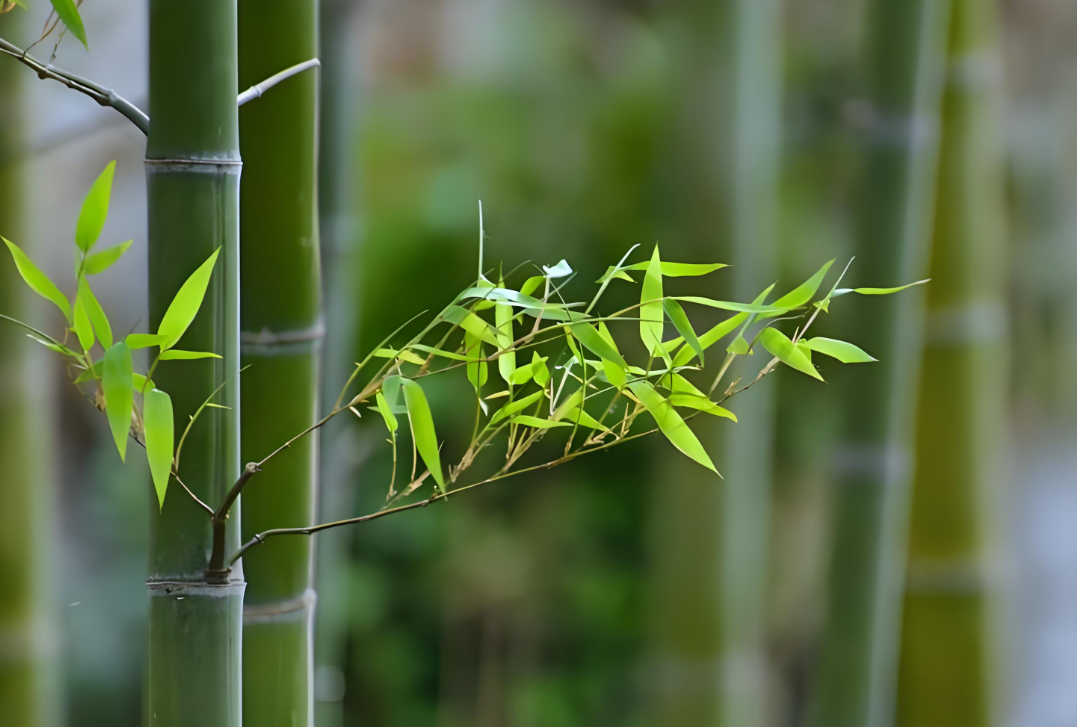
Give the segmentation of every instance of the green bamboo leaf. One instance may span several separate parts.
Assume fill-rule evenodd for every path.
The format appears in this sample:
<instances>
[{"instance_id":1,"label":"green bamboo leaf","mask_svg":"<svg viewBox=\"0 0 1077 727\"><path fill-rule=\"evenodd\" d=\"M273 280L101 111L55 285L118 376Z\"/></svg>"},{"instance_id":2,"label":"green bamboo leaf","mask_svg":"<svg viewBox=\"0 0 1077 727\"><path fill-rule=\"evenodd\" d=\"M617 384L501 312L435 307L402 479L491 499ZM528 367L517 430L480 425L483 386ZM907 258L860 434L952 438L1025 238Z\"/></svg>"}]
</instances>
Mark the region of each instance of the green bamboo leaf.
<instances>
[{"instance_id":1,"label":"green bamboo leaf","mask_svg":"<svg viewBox=\"0 0 1077 727\"><path fill-rule=\"evenodd\" d=\"M168 394L155 388L145 392L143 404L143 418L146 450L152 478L159 502L159 508L163 508L173 462L174 430L173 405Z\"/></svg>"},{"instance_id":2,"label":"green bamboo leaf","mask_svg":"<svg viewBox=\"0 0 1077 727\"><path fill-rule=\"evenodd\" d=\"M55 304L63 313L68 323L72 322L72 309L67 299L57 287L32 261L20 248L10 241L0 236L9 249L20 275L34 292Z\"/></svg>"},{"instance_id":3,"label":"green bamboo leaf","mask_svg":"<svg viewBox=\"0 0 1077 727\"><path fill-rule=\"evenodd\" d=\"M145 375L137 372L133 372L132 377L132 382L135 391L143 392L144 391L155 388L155 383L151 380L147 379Z\"/></svg>"},{"instance_id":4,"label":"green bamboo leaf","mask_svg":"<svg viewBox=\"0 0 1077 727\"><path fill-rule=\"evenodd\" d=\"M536 383L539 387L544 389L550 378L549 370L546 362L548 357L540 357L537 352L533 352L532 364L532 375Z\"/></svg>"},{"instance_id":5,"label":"green bamboo leaf","mask_svg":"<svg viewBox=\"0 0 1077 727\"><path fill-rule=\"evenodd\" d=\"M676 300L672 299L666 299L663 303L665 311L677 330L695 353L699 356L701 365L705 363L704 358L704 350L684 310Z\"/></svg>"},{"instance_id":6,"label":"green bamboo leaf","mask_svg":"<svg viewBox=\"0 0 1077 727\"><path fill-rule=\"evenodd\" d=\"M73 383L77 384L89 381L96 380L101 378L101 367L95 363L95 369L86 369L74 379Z\"/></svg>"},{"instance_id":7,"label":"green bamboo leaf","mask_svg":"<svg viewBox=\"0 0 1077 727\"><path fill-rule=\"evenodd\" d=\"M170 360L193 360L209 358L223 358L216 353L210 352L189 351L174 349L170 349L161 353L159 357L161 361Z\"/></svg>"},{"instance_id":8,"label":"green bamboo leaf","mask_svg":"<svg viewBox=\"0 0 1077 727\"><path fill-rule=\"evenodd\" d=\"M789 311L793 307L787 306L770 305L748 304L718 300L697 296L675 296L673 300L688 302L729 311L759 314L781 314Z\"/></svg>"},{"instance_id":9,"label":"green bamboo leaf","mask_svg":"<svg viewBox=\"0 0 1077 727\"><path fill-rule=\"evenodd\" d=\"M863 295L887 295L899 292L918 285L925 284L931 279L925 279L901 286L886 288L880 288L870 287L837 289L832 293L830 297L836 297L850 293L855 293Z\"/></svg>"},{"instance_id":10,"label":"green bamboo leaf","mask_svg":"<svg viewBox=\"0 0 1077 727\"><path fill-rule=\"evenodd\" d=\"M73 329L83 350L88 352L93 347L95 340L91 321L85 307L85 303L82 297L77 295L76 298L73 311Z\"/></svg>"},{"instance_id":11,"label":"green bamboo leaf","mask_svg":"<svg viewBox=\"0 0 1077 727\"><path fill-rule=\"evenodd\" d=\"M134 240L129 240L118 245L114 246L93 254L87 257L84 264L84 270L86 274L94 275L103 272L113 265L126 251L132 244Z\"/></svg>"},{"instance_id":12,"label":"green bamboo leaf","mask_svg":"<svg viewBox=\"0 0 1077 727\"><path fill-rule=\"evenodd\" d=\"M386 400L381 391L376 394L376 403L377 409L383 418L390 434L395 437L395 433L398 428L398 420Z\"/></svg>"},{"instance_id":13,"label":"green bamboo leaf","mask_svg":"<svg viewBox=\"0 0 1077 727\"><path fill-rule=\"evenodd\" d=\"M88 50L87 40L83 23L74 0L50 0L51 3L57 15L67 28L84 46Z\"/></svg>"},{"instance_id":14,"label":"green bamboo leaf","mask_svg":"<svg viewBox=\"0 0 1077 727\"><path fill-rule=\"evenodd\" d=\"M584 410L578 407L570 408L565 414L564 419L568 422L575 423L593 429L604 431L610 431L610 429L597 420Z\"/></svg>"},{"instance_id":15,"label":"green bamboo leaf","mask_svg":"<svg viewBox=\"0 0 1077 727\"><path fill-rule=\"evenodd\" d=\"M505 418L524 410L537 402L545 396L544 391L539 391L509 403L494 413L490 421L491 424L495 424Z\"/></svg>"},{"instance_id":16,"label":"green bamboo leaf","mask_svg":"<svg viewBox=\"0 0 1077 727\"><path fill-rule=\"evenodd\" d=\"M401 361L418 365L423 365L426 360L413 352L406 349L399 350L384 348L378 348L371 354L375 357L384 358L395 358Z\"/></svg>"},{"instance_id":17,"label":"green bamboo leaf","mask_svg":"<svg viewBox=\"0 0 1077 727\"><path fill-rule=\"evenodd\" d=\"M481 339L465 330L464 341L465 350L472 362L466 365L467 376L473 387L478 391L485 385L488 379L488 363L484 359Z\"/></svg>"},{"instance_id":18,"label":"green bamboo leaf","mask_svg":"<svg viewBox=\"0 0 1077 727\"><path fill-rule=\"evenodd\" d=\"M822 337L817 337L803 341L804 345L812 350L834 358L845 364L854 363L873 362L878 361L855 345L844 341Z\"/></svg>"},{"instance_id":19,"label":"green bamboo leaf","mask_svg":"<svg viewBox=\"0 0 1077 727\"><path fill-rule=\"evenodd\" d=\"M623 370L627 370L628 364L614 345L607 341L590 323L578 323L570 326L571 333L582 345L602 359L618 366Z\"/></svg>"},{"instance_id":20,"label":"green bamboo leaf","mask_svg":"<svg viewBox=\"0 0 1077 727\"><path fill-rule=\"evenodd\" d=\"M759 334L759 341L770 353L788 366L819 380L824 380L801 350L797 348L787 336L774 328L767 328Z\"/></svg>"},{"instance_id":21,"label":"green bamboo leaf","mask_svg":"<svg viewBox=\"0 0 1077 727\"><path fill-rule=\"evenodd\" d=\"M409 344L411 348L430 354L461 362L473 360L473 357L469 357L460 353L452 352L422 344L414 344Z\"/></svg>"},{"instance_id":22,"label":"green bamboo leaf","mask_svg":"<svg viewBox=\"0 0 1077 727\"><path fill-rule=\"evenodd\" d=\"M735 422L737 418L734 413L720 406L706 397L689 394L671 394L668 400L674 406L690 408L704 412L716 416L727 418Z\"/></svg>"},{"instance_id":23,"label":"green bamboo leaf","mask_svg":"<svg viewBox=\"0 0 1077 727\"><path fill-rule=\"evenodd\" d=\"M219 246L203 264L190 275L176 294L165 313L158 328L157 334L165 337L165 341L161 346L162 350L169 349L178 342L194 319L204 299L216 260L220 252Z\"/></svg>"},{"instance_id":24,"label":"green bamboo leaf","mask_svg":"<svg viewBox=\"0 0 1077 727\"><path fill-rule=\"evenodd\" d=\"M113 436L122 460L125 460L128 435L132 417L133 395L133 369L131 351L126 344L120 342L115 344L106 351L103 362L102 386L106 402L106 413Z\"/></svg>"},{"instance_id":25,"label":"green bamboo leaf","mask_svg":"<svg viewBox=\"0 0 1077 727\"><path fill-rule=\"evenodd\" d=\"M812 276L800 286L778 299L773 305L777 307L790 309L805 305L814 296L834 261L833 259L826 263Z\"/></svg>"},{"instance_id":26,"label":"green bamboo leaf","mask_svg":"<svg viewBox=\"0 0 1077 727\"><path fill-rule=\"evenodd\" d=\"M563 259L552 267L542 266L543 271L548 278L554 279L566 277L574 272L566 260Z\"/></svg>"},{"instance_id":27,"label":"green bamboo leaf","mask_svg":"<svg viewBox=\"0 0 1077 727\"><path fill-rule=\"evenodd\" d=\"M663 286L659 248L656 244L650 261L647 266L641 291L640 324L640 336L646 351L652 355L662 346L664 319L662 300L663 296Z\"/></svg>"},{"instance_id":28,"label":"green bamboo leaf","mask_svg":"<svg viewBox=\"0 0 1077 727\"><path fill-rule=\"evenodd\" d=\"M466 332L497 348L498 342L495 330L490 324L471 311L456 305L450 305L441 316L447 322L457 325Z\"/></svg>"},{"instance_id":29,"label":"green bamboo leaf","mask_svg":"<svg viewBox=\"0 0 1077 727\"><path fill-rule=\"evenodd\" d=\"M510 423L542 429L548 429L558 427L562 427L573 426L568 422L554 421L543 419L528 415L520 415L510 420Z\"/></svg>"},{"instance_id":30,"label":"green bamboo leaf","mask_svg":"<svg viewBox=\"0 0 1077 727\"><path fill-rule=\"evenodd\" d=\"M803 340L796 342L797 348L802 352L810 363L812 363L812 351L806 344Z\"/></svg>"},{"instance_id":31,"label":"green bamboo leaf","mask_svg":"<svg viewBox=\"0 0 1077 727\"><path fill-rule=\"evenodd\" d=\"M607 358L602 358L602 363L603 371L606 375L608 381L619 390L623 388L627 378L625 369L619 364ZM616 343L604 322L600 321L598 331L601 338L615 351L617 351Z\"/></svg>"},{"instance_id":32,"label":"green bamboo leaf","mask_svg":"<svg viewBox=\"0 0 1077 727\"><path fill-rule=\"evenodd\" d=\"M412 380L405 379L401 381L414 443L421 457L443 493L446 492L433 420L427 399L420 385Z\"/></svg>"},{"instance_id":33,"label":"green bamboo leaf","mask_svg":"<svg viewBox=\"0 0 1077 727\"><path fill-rule=\"evenodd\" d=\"M718 474L711 459L694 433L676 411L671 403L660 395L650 384L644 381L628 383L628 388L643 405L655 420L661 432L680 451L691 459Z\"/></svg>"},{"instance_id":34,"label":"green bamboo leaf","mask_svg":"<svg viewBox=\"0 0 1077 727\"><path fill-rule=\"evenodd\" d=\"M75 242L79 249L86 253L90 251L100 236L108 214L111 190L116 162L112 160L94 182L84 200L77 222L75 237Z\"/></svg>"},{"instance_id":35,"label":"green bamboo leaf","mask_svg":"<svg viewBox=\"0 0 1077 727\"><path fill-rule=\"evenodd\" d=\"M113 335L109 321L100 304L85 278L81 278L79 282L78 299L82 300L94 331L106 350L113 345Z\"/></svg>"},{"instance_id":36,"label":"green bamboo leaf","mask_svg":"<svg viewBox=\"0 0 1077 727\"><path fill-rule=\"evenodd\" d=\"M496 334L498 341L498 347L501 352L497 359L498 369L502 379L511 384L516 367L516 356L515 351L511 350L514 341L513 326L513 312L511 306L503 304L496 304L495 309Z\"/></svg>"},{"instance_id":37,"label":"green bamboo leaf","mask_svg":"<svg viewBox=\"0 0 1077 727\"><path fill-rule=\"evenodd\" d=\"M496 288L474 287L464 290L456 300L479 299L518 307L535 316L541 311L544 318L561 321L569 320L570 316L565 309L581 306L581 303L563 304L543 301L522 293L501 287Z\"/></svg>"},{"instance_id":38,"label":"green bamboo leaf","mask_svg":"<svg viewBox=\"0 0 1077 727\"><path fill-rule=\"evenodd\" d=\"M125 342L128 347L132 349L139 349L162 345L167 340L166 336L155 334L132 333L125 338Z\"/></svg>"},{"instance_id":39,"label":"green bamboo leaf","mask_svg":"<svg viewBox=\"0 0 1077 727\"><path fill-rule=\"evenodd\" d=\"M522 386L528 383L533 377L536 366L534 362L516 368L509 383L514 386ZM545 359L541 360L544 364Z\"/></svg>"},{"instance_id":40,"label":"green bamboo leaf","mask_svg":"<svg viewBox=\"0 0 1077 727\"><path fill-rule=\"evenodd\" d=\"M526 280L520 289L520 294L527 296L531 295L535 291L543 284L546 279L545 276L532 276Z\"/></svg>"}]
</instances>

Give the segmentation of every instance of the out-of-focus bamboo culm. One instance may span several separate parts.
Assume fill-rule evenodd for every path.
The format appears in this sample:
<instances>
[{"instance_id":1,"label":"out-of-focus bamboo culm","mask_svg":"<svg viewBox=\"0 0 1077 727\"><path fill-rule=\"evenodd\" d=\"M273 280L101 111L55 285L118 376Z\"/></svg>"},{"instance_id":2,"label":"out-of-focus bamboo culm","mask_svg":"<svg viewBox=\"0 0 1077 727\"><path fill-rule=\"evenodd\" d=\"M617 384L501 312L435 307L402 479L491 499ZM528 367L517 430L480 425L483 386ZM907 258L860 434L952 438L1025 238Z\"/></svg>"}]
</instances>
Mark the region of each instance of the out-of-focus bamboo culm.
<instances>
[{"instance_id":1,"label":"out-of-focus bamboo culm","mask_svg":"<svg viewBox=\"0 0 1077 727\"><path fill-rule=\"evenodd\" d=\"M6 324L0 328L0 368L19 384L0 387L0 459L5 465L0 482L0 641L0 724L15 727L56 727L63 711L57 670L59 642L57 615L51 605L49 581L54 573L50 557L53 541L53 490L45 445L51 418L46 366L42 367L38 347L29 346L18 328ZM31 240L26 217L25 169L19 156L27 110L25 69L5 60L0 66L0 176L0 230L12 240ZM4 265L0 273L0 310L23 320L33 320L23 313L34 303L13 266ZM16 26L22 24L21 12L12 14Z\"/></svg>"},{"instance_id":2,"label":"out-of-focus bamboo culm","mask_svg":"<svg viewBox=\"0 0 1077 727\"><path fill-rule=\"evenodd\" d=\"M923 310L923 294L912 290L907 296L866 302L848 316L848 337L878 359L879 363L844 370L834 385L841 393L847 423L837 457L826 621L821 638L821 664L810 694L809 723L812 727L881 727L891 723L896 683L902 585ZM934 202L939 109L949 14L949 0L872 0L866 37L869 102L856 236L855 279L871 286L925 278Z\"/></svg>"},{"instance_id":3,"label":"out-of-focus bamboo culm","mask_svg":"<svg viewBox=\"0 0 1077 727\"><path fill-rule=\"evenodd\" d=\"M774 393L764 385L735 407L740 423L705 422L700 433L712 453L725 481L682 459L664 458L662 477L656 482L653 531L655 567L655 720L661 727L756 727L766 724L766 667L764 651ZM680 89L690 150L681 150L692 189L687 191L690 245L681 249L682 259L717 259L732 265L737 275L714 283L737 299L753 299L773 278L774 268L781 87L781 3L777 0L726 0L691 3L685 22L685 86ZM723 356L724 341L707 355Z\"/></svg>"},{"instance_id":4,"label":"out-of-focus bamboo culm","mask_svg":"<svg viewBox=\"0 0 1077 727\"><path fill-rule=\"evenodd\" d=\"M319 293L320 278L316 188L318 71L308 69L240 108L240 138L245 170L241 196L241 340L243 365L241 454L244 461L259 461L296 433L314 423L318 408L319 360L323 333ZM296 537L273 540L243 557L248 584L244 608L243 705L244 725L304 727L313 723L313 624L315 597L312 585L312 538ZM242 90L284 69L317 56L317 0L239 0L239 79ZM316 489L317 436L310 435L296 442L253 479L244 491L243 539L274 527L299 527L313 524Z\"/></svg>"},{"instance_id":5,"label":"out-of-focus bamboo culm","mask_svg":"<svg viewBox=\"0 0 1077 727\"><path fill-rule=\"evenodd\" d=\"M352 0L321 0L319 56L322 60L319 126L319 212L326 328L321 401L323 408L332 407L356 357L359 310L358 258L359 231L356 160L354 138L361 92L357 78L353 21L358 4ZM348 570L348 553L354 534L349 528L323 534L318 543L317 584L319 595L318 616L315 627L315 681L322 686L315 693L315 722L321 727L341 727L345 692L344 665L350 620L348 580L340 575ZM356 500L356 433L353 427L340 427L321 432L319 457L322 476L318 504L322 520L328 521L354 511Z\"/></svg>"},{"instance_id":6,"label":"out-of-focus bamboo culm","mask_svg":"<svg viewBox=\"0 0 1077 727\"><path fill-rule=\"evenodd\" d=\"M220 252L202 307L182 339L185 349L218 353L220 359L161 362L153 378L172 397L177 432L215 389L222 387L214 401L224 407L205 410L185 441L179 474L203 503L220 503L239 475L239 190L240 168L237 97L236 6L232 0L149 0L149 114L151 118L146 157L149 246L149 286L150 330L155 330L183 282L219 248ZM210 520L192 499L173 487L159 514L157 496L150 491L149 643L146 694L146 724L155 727L240 727L243 572L239 563L221 583L206 580L213 538ZM227 553L239 548L239 503L231 508L224 534Z\"/></svg>"},{"instance_id":7,"label":"out-of-focus bamboo culm","mask_svg":"<svg viewBox=\"0 0 1077 727\"><path fill-rule=\"evenodd\" d=\"M903 614L897 724L903 727L985 727L998 722L992 701L997 698L996 661L994 590L992 505L998 501L1006 417L1005 333L1006 321L1005 281L1006 231L1003 131L1001 115L1002 67L998 28L1000 7L994 0L953 0L948 63L942 113L942 134L922 376L917 422L916 457Z\"/></svg>"}]
</instances>

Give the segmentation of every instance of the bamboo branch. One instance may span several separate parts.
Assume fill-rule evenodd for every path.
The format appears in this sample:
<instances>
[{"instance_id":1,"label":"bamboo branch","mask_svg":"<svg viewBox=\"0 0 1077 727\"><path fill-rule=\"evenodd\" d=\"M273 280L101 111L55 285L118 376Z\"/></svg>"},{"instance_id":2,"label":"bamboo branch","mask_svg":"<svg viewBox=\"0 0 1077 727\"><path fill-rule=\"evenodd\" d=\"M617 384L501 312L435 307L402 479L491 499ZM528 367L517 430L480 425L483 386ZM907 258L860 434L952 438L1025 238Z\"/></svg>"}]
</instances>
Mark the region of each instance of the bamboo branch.
<instances>
[{"instance_id":1,"label":"bamboo branch","mask_svg":"<svg viewBox=\"0 0 1077 727\"><path fill-rule=\"evenodd\" d=\"M264 92L287 79L311 68L320 67L320 62L317 58L313 58L285 69L246 90L237 96L237 105L241 106L250 101L262 96Z\"/></svg>"},{"instance_id":2,"label":"bamboo branch","mask_svg":"<svg viewBox=\"0 0 1077 727\"><path fill-rule=\"evenodd\" d=\"M11 56L36 72L40 80L51 79L59 82L71 89L86 95L96 101L99 105L112 107L136 126L139 130L148 135L149 119L145 113L111 89L105 88L89 80L51 65L43 63L8 41L0 39L0 52Z\"/></svg>"}]
</instances>

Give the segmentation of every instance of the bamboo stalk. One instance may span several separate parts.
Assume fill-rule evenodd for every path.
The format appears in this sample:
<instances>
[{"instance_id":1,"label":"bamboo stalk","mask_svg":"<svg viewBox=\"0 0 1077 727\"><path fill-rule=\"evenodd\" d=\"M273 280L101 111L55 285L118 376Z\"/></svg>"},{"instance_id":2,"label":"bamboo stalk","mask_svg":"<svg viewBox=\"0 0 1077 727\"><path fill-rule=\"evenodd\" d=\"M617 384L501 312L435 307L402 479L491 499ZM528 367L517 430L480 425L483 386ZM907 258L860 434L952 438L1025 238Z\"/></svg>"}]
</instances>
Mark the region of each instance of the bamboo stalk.
<instances>
[{"instance_id":1,"label":"bamboo stalk","mask_svg":"<svg viewBox=\"0 0 1077 727\"><path fill-rule=\"evenodd\" d=\"M947 80L943 101L942 138L923 368L917 425L917 452L912 501L902 632L897 724L912 727L955 725L978 727L997 723L995 645L991 642L993 609L991 509L998 492L1006 403L1005 350L1005 191L1001 113L1001 59L998 44L999 9L995 1L953 0Z\"/></svg>"},{"instance_id":2,"label":"bamboo stalk","mask_svg":"<svg viewBox=\"0 0 1077 727\"><path fill-rule=\"evenodd\" d=\"M52 440L48 435L51 403L46 392L48 367L42 367L39 347L29 345L18 329L5 325L0 328L0 368L15 385L0 387L0 459L5 469L0 481L0 614L0 724L15 727L52 727L60 723L62 708L56 657L59 645L59 624L50 597L51 549L55 530L52 513L54 491L43 443ZM6 59L0 63L0 104L6 111L0 115L0 231L13 240L30 241L29 224L22 213L28 200L17 157L25 140L25 71ZM5 265L0 273L0 309L25 321L33 318L23 314L32 304L13 266Z\"/></svg>"},{"instance_id":3,"label":"bamboo stalk","mask_svg":"<svg viewBox=\"0 0 1077 727\"><path fill-rule=\"evenodd\" d=\"M838 456L833 509L834 527L828 587L829 605L823 633L820 667L810 696L809 724L818 727L875 727L892 723L895 686L903 558L908 509L912 437L923 301L917 292L898 299L858 307L849 320L849 337L881 361L869 367L849 367L839 383L847 423ZM856 243L857 278L871 285L886 280L914 280L924 277L932 216L937 150L937 124L949 2L945 0L874 0L866 42L869 54L871 121L867 130Z\"/></svg>"},{"instance_id":4,"label":"bamboo stalk","mask_svg":"<svg viewBox=\"0 0 1077 727\"><path fill-rule=\"evenodd\" d=\"M227 381L216 401L230 408L205 410L186 440L180 475L202 501L219 503L239 474L239 187L240 165L237 106L236 9L232 0L151 0L149 7L151 124L146 154L149 237L150 328L154 331L184 279L218 248L223 247L201 310L181 341L186 349L217 352L224 358L159 364L154 379L173 399L178 432L210 392ZM159 514L153 497L149 567L150 621L147 687L147 724L165 727L188 727L194 724L239 727L241 716L241 620L244 583L241 566L234 568L225 584L208 584L205 573L214 541L209 520L192 499L172 493ZM229 551L239 543L239 508L236 504L224 532Z\"/></svg>"},{"instance_id":5,"label":"bamboo stalk","mask_svg":"<svg viewBox=\"0 0 1077 727\"><path fill-rule=\"evenodd\" d=\"M317 73L308 71L285 80L265 96L241 107L240 134L246 174L241 196L241 292L242 365L247 366L242 387L242 455L245 460L260 460L299 430L315 422L318 407L319 365L322 332L316 184ZM246 593L244 653L244 722L249 725L307 725L313 722L312 635L315 596L312 586L312 546L310 538L279 539L243 558L249 585ZM243 88L317 55L317 0L239 0L239 80ZM243 527L245 538L268 528L312 525L314 516L317 437L312 434L279 455L245 491Z\"/></svg>"},{"instance_id":6,"label":"bamboo stalk","mask_svg":"<svg viewBox=\"0 0 1077 727\"><path fill-rule=\"evenodd\" d=\"M765 609L774 395L765 387L737 406L737 426L702 426L701 434L725 478L723 482L682 461L672 463L672 473L658 483L655 513L658 689L656 723L667 727L720 725L751 727L766 724ZM693 52L687 60L691 87L684 89L687 99L707 98L705 108L689 108L691 155L702 157L705 194L694 202L693 248L719 249L713 255L737 269L730 295L752 300L772 279L774 269L780 103L781 3L777 0L730 0L720 3L696 3L691 19ZM742 371L747 382L757 373Z\"/></svg>"}]
</instances>

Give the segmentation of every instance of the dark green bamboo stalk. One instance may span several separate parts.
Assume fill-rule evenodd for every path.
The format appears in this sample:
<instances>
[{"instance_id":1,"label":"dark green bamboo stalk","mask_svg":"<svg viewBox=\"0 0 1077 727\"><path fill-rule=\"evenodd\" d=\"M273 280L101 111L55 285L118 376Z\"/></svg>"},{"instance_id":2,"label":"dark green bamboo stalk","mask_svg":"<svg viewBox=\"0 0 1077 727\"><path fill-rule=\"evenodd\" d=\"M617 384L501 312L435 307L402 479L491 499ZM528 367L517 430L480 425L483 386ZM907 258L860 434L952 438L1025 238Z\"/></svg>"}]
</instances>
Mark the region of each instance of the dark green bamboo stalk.
<instances>
[{"instance_id":1,"label":"dark green bamboo stalk","mask_svg":"<svg viewBox=\"0 0 1077 727\"><path fill-rule=\"evenodd\" d=\"M922 381L917 422L916 456L903 616L897 724L910 727L981 727L999 722L993 710L996 644L992 643L992 529L990 511L997 498L1005 424L1005 198L1001 113L1001 60L998 44L999 7L992 0L953 0L947 80L943 101L942 134Z\"/></svg>"},{"instance_id":2,"label":"dark green bamboo stalk","mask_svg":"<svg viewBox=\"0 0 1077 727\"><path fill-rule=\"evenodd\" d=\"M202 308L181 341L186 349L217 352L222 359L161 363L153 377L174 401L177 432L215 388L227 382L215 401L230 408L205 410L185 442L180 476L204 502L219 503L239 475L239 191L240 163L237 104L236 9L234 0L151 0L149 6L151 126L146 154L149 236L150 329L155 331L167 307L185 279L218 248L222 249ZM242 568L234 568L224 583L208 583L205 575L213 540L209 519L189 498L172 491L159 514L153 497L149 572L150 626L147 683L147 720L149 725L239 727L241 716ZM233 507L225 533L228 551L239 547L239 505Z\"/></svg>"},{"instance_id":3,"label":"dark green bamboo stalk","mask_svg":"<svg viewBox=\"0 0 1077 727\"><path fill-rule=\"evenodd\" d=\"M689 463L675 462L673 474L657 482L656 525L658 698L656 724L672 727L751 727L766 724L766 673L764 643L773 397L765 386L737 406L739 425L706 423L701 431L725 480L721 481ZM729 295L750 300L773 279L781 91L780 74L781 40L780 0L731 0L697 3L689 68L699 69L703 75L690 74L692 86L684 90L687 98L708 98L705 110L689 109L695 125L690 134L695 151L711 167L701 170L708 193L695 201L693 248L719 249L708 255L732 264L737 269Z\"/></svg>"},{"instance_id":4,"label":"dark green bamboo stalk","mask_svg":"<svg viewBox=\"0 0 1077 727\"><path fill-rule=\"evenodd\" d=\"M240 108L241 147L247 172L241 195L241 317L243 374L242 456L246 460L259 461L300 430L314 423L318 408L319 356L322 335L316 184L317 71L308 71L289 79L265 96ZM251 726L312 724L312 634L315 598L312 586L311 538L280 538L245 556L245 572L249 579L244 616L244 723ZM317 50L317 0L239 0L240 85L243 89L285 68L315 57ZM299 527L313 524L316 482L317 437L299 440L244 490L244 537L275 527Z\"/></svg>"},{"instance_id":5,"label":"dark green bamboo stalk","mask_svg":"<svg viewBox=\"0 0 1077 727\"><path fill-rule=\"evenodd\" d=\"M38 347L30 348L19 330L8 325L0 329L0 370L6 371L9 384L0 388L0 459L5 469L0 481L0 586L0 724L15 727L52 727L60 722L61 708L55 657L59 645L58 620L49 603L48 580L54 572L50 565L53 493L43 443L49 441L46 430L50 405ZM27 200L16 156L24 139L26 100L23 92L25 71L17 63L0 62L0 125L0 229L14 240L31 240L22 211ZM33 318L22 314L30 305L25 287L12 266L4 266L0 278L0 309L25 321ZM20 21L18 12L6 18Z\"/></svg>"},{"instance_id":6,"label":"dark green bamboo stalk","mask_svg":"<svg viewBox=\"0 0 1077 727\"><path fill-rule=\"evenodd\" d=\"M834 527L828 591L829 605L823 636L820 669L812 690L809 720L816 727L875 727L891 724L896 680L901 581L907 520L914 408L922 321L922 298L915 292L901 298L859 306L849 321L850 337L879 359L880 363L844 371L840 383L848 423L838 457L834 498ZM870 125L867 130L855 261L857 280L873 285L924 277L932 216L937 149L937 126L949 0L875 0L872 4L868 37Z\"/></svg>"},{"instance_id":7,"label":"dark green bamboo stalk","mask_svg":"<svg viewBox=\"0 0 1077 727\"><path fill-rule=\"evenodd\" d=\"M356 359L359 310L359 270L358 259L359 225L357 211L355 143L359 89L354 52L352 17L358 4L353 0L321 0L319 56L323 61L320 99L319 214L327 337L323 367L322 407L332 407ZM324 534L319 542L317 564L319 602L315 642L315 674L324 679L327 689L316 696L315 721L320 727L336 727L342 724L344 690L327 687L345 685L343 674L350 620L347 581L339 576L347 567L351 531ZM342 427L323 433L320 439L320 470L323 475L318 497L322 521L330 521L354 510L358 488L355 469L356 436L354 428Z\"/></svg>"}]
</instances>

